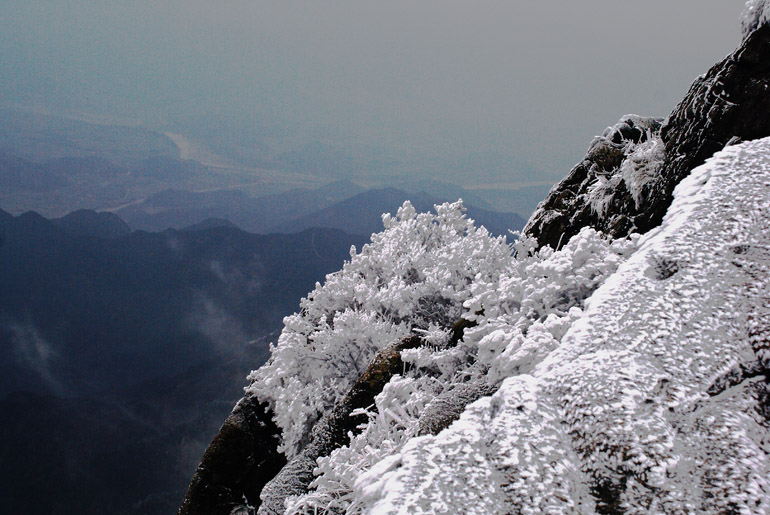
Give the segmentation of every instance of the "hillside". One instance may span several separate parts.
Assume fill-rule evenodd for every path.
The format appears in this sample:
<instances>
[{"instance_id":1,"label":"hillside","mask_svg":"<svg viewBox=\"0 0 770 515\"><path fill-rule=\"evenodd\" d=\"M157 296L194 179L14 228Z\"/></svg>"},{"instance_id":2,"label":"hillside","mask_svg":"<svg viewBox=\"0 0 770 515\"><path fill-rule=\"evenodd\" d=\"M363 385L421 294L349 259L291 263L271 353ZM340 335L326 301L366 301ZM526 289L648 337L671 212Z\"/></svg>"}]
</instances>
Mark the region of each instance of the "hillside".
<instances>
[{"instance_id":1,"label":"hillside","mask_svg":"<svg viewBox=\"0 0 770 515\"><path fill-rule=\"evenodd\" d=\"M770 33L764 1L750 2L742 46L695 81L685 97L666 119L627 115L591 142L587 154L537 208L514 246L473 225L460 202L438 206L436 214L420 214L409 201L384 219L385 228L322 285L318 283L285 324L267 363L251 373L249 387L203 456L179 514L430 513L602 513L770 513L770 215Z\"/></svg>"},{"instance_id":2,"label":"hillside","mask_svg":"<svg viewBox=\"0 0 770 515\"><path fill-rule=\"evenodd\" d=\"M283 317L294 309L297 300L329 272L340 267L349 254L350 245L361 245L364 239L333 230L317 229L291 235L257 236L222 224L161 233L131 232L117 215L82 210L52 221L32 212L15 217L0 209L0 410L0 434L4 443L0 452L0 493L5 513L167 513L175 509L201 454L241 394L245 376L254 363L266 360L269 339L279 331Z\"/></svg>"},{"instance_id":3,"label":"hillside","mask_svg":"<svg viewBox=\"0 0 770 515\"><path fill-rule=\"evenodd\" d=\"M281 318L315 282L344 261L351 244L361 244L360 238L329 230L314 230L295 235L256 236L230 227L195 231L127 234L115 215L77 212L52 222L32 212L13 218L0 220L0 312L4 313L0 325L4 369L18 362L34 362L37 354L21 360L14 357L17 345L36 335L50 343L52 355L47 358L56 373L56 382L73 395L113 385L114 374L125 376L121 389L157 375L174 374L214 353L225 352L221 345L232 345L231 350L280 328ZM0 382L0 392L39 383L14 380L20 374L24 376L35 367L5 374ZM217 334L218 323L229 327L228 335Z\"/></svg>"}]
</instances>

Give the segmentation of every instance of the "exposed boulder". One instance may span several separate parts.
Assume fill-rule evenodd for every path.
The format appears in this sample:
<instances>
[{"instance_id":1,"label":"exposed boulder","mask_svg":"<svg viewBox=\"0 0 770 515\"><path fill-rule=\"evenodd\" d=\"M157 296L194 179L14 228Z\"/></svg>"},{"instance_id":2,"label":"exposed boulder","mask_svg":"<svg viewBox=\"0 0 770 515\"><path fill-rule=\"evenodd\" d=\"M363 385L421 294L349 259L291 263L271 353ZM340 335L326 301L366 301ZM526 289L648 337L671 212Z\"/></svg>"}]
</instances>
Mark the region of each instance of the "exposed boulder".
<instances>
[{"instance_id":1,"label":"exposed boulder","mask_svg":"<svg viewBox=\"0 0 770 515\"><path fill-rule=\"evenodd\" d=\"M591 226L614 237L624 236L633 231L645 232L659 225L671 202L674 187L696 167L725 146L741 140L752 140L770 135L770 61L766 58L770 51L770 26L763 25L747 35L739 48L696 80L685 97L665 121L631 115L624 117L592 142L584 159L572 169L568 176L553 188L525 226L524 232L537 238L540 245L560 246L585 226Z\"/></svg>"},{"instance_id":2,"label":"exposed boulder","mask_svg":"<svg viewBox=\"0 0 770 515\"><path fill-rule=\"evenodd\" d=\"M206 451L195 473L179 511L179 515L230 515L246 509L247 505L258 505L260 492L263 486L277 474L286 463L285 457L277 451L280 433L272 420L272 413L266 405L260 403L253 397L246 396L239 401Z\"/></svg>"}]
</instances>

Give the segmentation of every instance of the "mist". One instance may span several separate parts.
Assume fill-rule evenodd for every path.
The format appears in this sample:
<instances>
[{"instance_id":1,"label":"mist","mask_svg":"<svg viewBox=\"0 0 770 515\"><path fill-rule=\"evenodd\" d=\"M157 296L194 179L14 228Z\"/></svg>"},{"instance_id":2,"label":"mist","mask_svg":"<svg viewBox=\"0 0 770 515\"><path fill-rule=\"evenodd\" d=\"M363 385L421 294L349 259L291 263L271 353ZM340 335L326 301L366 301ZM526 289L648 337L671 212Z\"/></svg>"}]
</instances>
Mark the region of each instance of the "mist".
<instances>
[{"instance_id":1,"label":"mist","mask_svg":"<svg viewBox=\"0 0 770 515\"><path fill-rule=\"evenodd\" d=\"M188 135L219 151L250 148L253 164L276 167L299 153L304 162L315 158L346 177L393 175L443 177L460 183L543 182L559 180L582 155L591 138L626 113L666 116L696 77L738 44L741 0L530 2L509 1L271 2L237 0L214 3L195 0L161 2L74 0L55 2L8 0L0 20L0 78L4 107L20 107L113 123L137 125ZM328 173L323 166L308 173Z\"/></svg>"},{"instance_id":2,"label":"mist","mask_svg":"<svg viewBox=\"0 0 770 515\"><path fill-rule=\"evenodd\" d=\"M51 342L45 339L40 331L31 321L27 320L23 323L12 321L6 321L6 328L11 336L11 352L20 366L33 374L48 391L57 395L66 395L66 390L54 371L54 364L60 357Z\"/></svg>"}]
</instances>

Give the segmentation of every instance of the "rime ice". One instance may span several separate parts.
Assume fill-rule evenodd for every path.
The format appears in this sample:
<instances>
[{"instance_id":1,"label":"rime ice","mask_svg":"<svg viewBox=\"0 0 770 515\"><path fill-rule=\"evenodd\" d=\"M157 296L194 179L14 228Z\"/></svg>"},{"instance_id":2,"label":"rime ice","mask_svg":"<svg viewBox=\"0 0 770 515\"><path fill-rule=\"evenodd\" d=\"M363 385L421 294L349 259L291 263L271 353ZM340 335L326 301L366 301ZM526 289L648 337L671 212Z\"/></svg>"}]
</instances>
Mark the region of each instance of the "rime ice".
<instances>
[{"instance_id":1,"label":"rime ice","mask_svg":"<svg viewBox=\"0 0 770 515\"><path fill-rule=\"evenodd\" d=\"M421 331L432 344L403 353L407 368L389 382L367 413L368 421L347 445L318 461L311 493L287 500L287 513L591 513L613 507L628 513L769 513L770 506L767 372L770 354L770 138L726 148L679 184L663 225L644 236L611 240L592 229L584 229L559 250L540 249L526 238L516 243L515 257L505 242L473 227L457 203L437 207L438 215L418 215L407 203L396 217L385 216L386 230L304 301L302 313L289 318L269 364L253 374L252 391L273 402L279 423L284 425L285 451L300 447L306 421L344 392L373 351L412 331ZM462 316L477 323L454 348L441 345L448 321ZM420 431L450 406L455 400L463 415L444 430ZM465 408L463 395L475 384L488 394ZM346 353L352 340L365 342L352 357ZM420 300L436 302L438 316Z\"/></svg>"}]
</instances>

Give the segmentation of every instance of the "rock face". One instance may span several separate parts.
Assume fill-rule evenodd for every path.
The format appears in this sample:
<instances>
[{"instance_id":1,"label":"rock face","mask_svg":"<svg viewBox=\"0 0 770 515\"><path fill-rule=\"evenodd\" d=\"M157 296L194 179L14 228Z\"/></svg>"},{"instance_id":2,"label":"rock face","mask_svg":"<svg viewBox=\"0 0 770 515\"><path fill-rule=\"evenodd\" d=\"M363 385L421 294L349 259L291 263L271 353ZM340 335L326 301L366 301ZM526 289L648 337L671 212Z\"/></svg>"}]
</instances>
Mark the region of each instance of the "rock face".
<instances>
[{"instance_id":1,"label":"rock face","mask_svg":"<svg viewBox=\"0 0 770 515\"><path fill-rule=\"evenodd\" d=\"M245 500L258 499L263 486L274 477L286 463L285 457L276 451L279 441L279 431L272 420L272 414L267 407L251 397L244 397L235 407L206 451L192 481L179 511L180 515L228 515L243 507Z\"/></svg>"},{"instance_id":2,"label":"rock face","mask_svg":"<svg viewBox=\"0 0 770 515\"><path fill-rule=\"evenodd\" d=\"M770 135L770 96L768 92L770 85L770 26L762 25L747 36L739 48L696 80L685 97L665 121L629 115L592 142L585 157L548 195L525 226L524 233L534 236L540 244L555 247L566 242L583 227L591 226L614 237L624 236L633 231L644 233L659 225L671 201L674 187L694 168L727 145L742 140L752 140Z\"/></svg>"}]
</instances>

